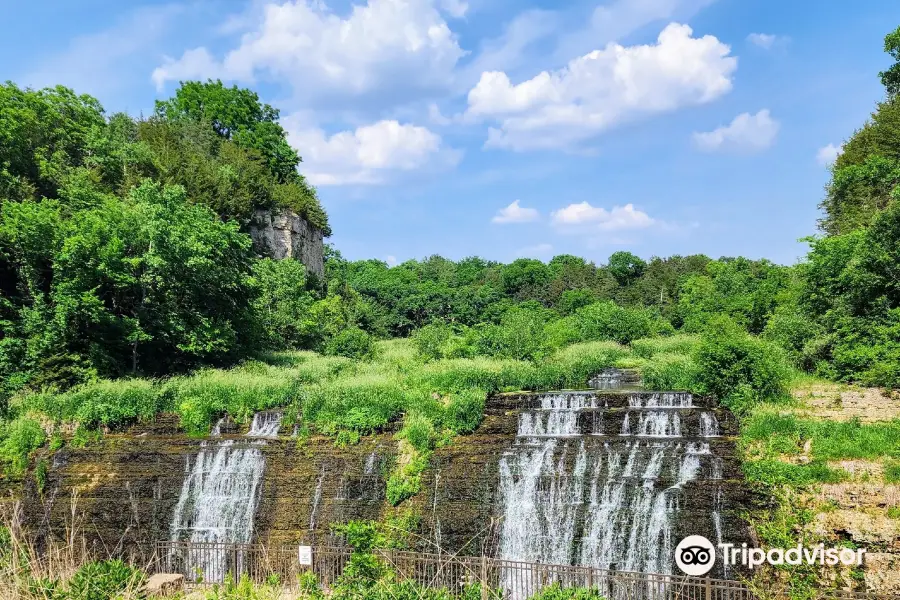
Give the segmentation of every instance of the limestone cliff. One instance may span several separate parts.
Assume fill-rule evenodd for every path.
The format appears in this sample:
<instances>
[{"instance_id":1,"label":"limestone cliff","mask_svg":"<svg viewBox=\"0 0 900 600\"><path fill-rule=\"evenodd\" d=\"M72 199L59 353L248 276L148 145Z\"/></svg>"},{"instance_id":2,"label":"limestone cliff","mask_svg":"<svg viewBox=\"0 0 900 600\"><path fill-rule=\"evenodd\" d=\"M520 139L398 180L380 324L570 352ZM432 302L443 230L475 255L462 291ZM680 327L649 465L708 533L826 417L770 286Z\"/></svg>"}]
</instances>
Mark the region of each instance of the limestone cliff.
<instances>
[{"instance_id":1,"label":"limestone cliff","mask_svg":"<svg viewBox=\"0 0 900 600\"><path fill-rule=\"evenodd\" d=\"M309 272L321 278L324 274L324 257L323 232L289 209L255 209L249 227L255 249L259 254L277 259L293 258L302 262Z\"/></svg>"}]
</instances>

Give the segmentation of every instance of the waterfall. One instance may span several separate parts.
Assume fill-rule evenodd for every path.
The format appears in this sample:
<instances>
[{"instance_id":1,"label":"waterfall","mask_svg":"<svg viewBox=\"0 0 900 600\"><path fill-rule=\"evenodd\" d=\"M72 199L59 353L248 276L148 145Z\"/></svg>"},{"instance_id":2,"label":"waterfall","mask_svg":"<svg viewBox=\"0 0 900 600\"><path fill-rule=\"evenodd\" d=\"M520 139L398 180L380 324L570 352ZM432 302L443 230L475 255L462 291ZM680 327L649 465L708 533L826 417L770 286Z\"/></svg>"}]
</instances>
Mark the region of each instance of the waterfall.
<instances>
[{"instance_id":1,"label":"waterfall","mask_svg":"<svg viewBox=\"0 0 900 600\"><path fill-rule=\"evenodd\" d=\"M704 411L700 415L700 435L703 437L717 437L719 434L719 423L714 413Z\"/></svg>"},{"instance_id":2,"label":"waterfall","mask_svg":"<svg viewBox=\"0 0 900 600\"><path fill-rule=\"evenodd\" d=\"M281 425L282 413L273 411L271 412L257 412L254 416L249 432L247 434L248 437L262 438L277 438Z\"/></svg>"},{"instance_id":3,"label":"waterfall","mask_svg":"<svg viewBox=\"0 0 900 600\"><path fill-rule=\"evenodd\" d=\"M377 454L373 450L367 457L364 467L364 474L368 476L375 474L375 467L377 458Z\"/></svg>"},{"instance_id":4,"label":"waterfall","mask_svg":"<svg viewBox=\"0 0 900 600\"><path fill-rule=\"evenodd\" d=\"M204 441L192 464L190 455L185 460L185 477L170 527L170 540L177 541L246 544L253 539L255 513L260 499L262 478L265 470L265 458L261 450L262 441L247 442L230 439L212 444ZM190 548L186 558L193 573L196 569L205 581L221 582L229 570L240 570L243 556L239 551L233 555L238 564L229 564L226 555ZM247 437L275 437L280 427L281 413L256 413ZM222 419L214 427L214 435L220 435Z\"/></svg>"},{"instance_id":5,"label":"waterfall","mask_svg":"<svg viewBox=\"0 0 900 600\"><path fill-rule=\"evenodd\" d=\"M584 564L606 569L672 574L674 547L686 530L721 537L721 516L717 507L685 506L684 486L699 480L722 480L722 461L712 453L710 442L685 440L718 436L719 428L713 412L701 411L699 420L690 416L696 412L692 395L685 392L627 393L625 408L609 408L592 393L548 393L535 399L536 406L519 413L516 443L500 457L499 466L502 519L499 552L502 559L557 564ZM685 508L701 514L705 507L708 523L691 520L687 527L676 527ZM515 573L502 574L506 588L513 591ZM517 589L513 596L527 596L530 590Z\"/></svg>"},{"instance_id":6,"label":"waterfall","mask_svg":"<svg viewBox=\"0 0 900 600\"><path fill-rule=\"evenodd\" d=\"M210 437L221 437L221 430L226 418L222 416L211 429L210 433Z\"/></svg>"},{"instance_id":7,"label":"waterfall","mask_svg":"<svg viewBox=\"0 0 900 600\"><path fill-rule=\"evenodd\" d=\"M322 495L322 486L325 474L325 466L323 465L320 471L320 475L317 479L316 485L313 497L309 526L310 532L314 534L316 526L316 519L318 510Z\"/></svg>"}]
</instances>

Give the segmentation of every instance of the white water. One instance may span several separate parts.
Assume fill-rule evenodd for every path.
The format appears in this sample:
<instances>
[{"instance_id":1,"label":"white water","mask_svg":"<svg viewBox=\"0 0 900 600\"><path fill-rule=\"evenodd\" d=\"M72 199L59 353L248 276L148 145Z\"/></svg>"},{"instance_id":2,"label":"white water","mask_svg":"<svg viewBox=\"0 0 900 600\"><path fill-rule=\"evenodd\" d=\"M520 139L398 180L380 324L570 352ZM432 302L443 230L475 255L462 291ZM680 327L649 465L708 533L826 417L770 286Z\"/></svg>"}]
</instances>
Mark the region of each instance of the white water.
<instances>
[{"instance_id":1,"label":"white water","mask_svg":"<svg viewBox=\"0 0 900 600\"><path fill-rule=\"evenodd\" d=\"M499 554L502 559L558 564L584 564L602 568L667 574L672 572L673 530L683 505L683 487L706 474L721 478L721 459L712 455L709 442L684 442L681 436L708 437L718 435L718 426L713 413L701 412L700 422L685 420L693 406L692 395L682 392L660 392L649 394L630 394L621 424L614 418L603 417L622 413L599 408L596 397L583 394L547 394L541 398L540 408L520 412L516 444L502 456L499 464L503 517L501 526ZM721 516L717 507L710 507L709 521L703 530L721 535ZM593 417L579 424L579 412L590 409ZM512 591L515 573L507 573L504 585Z\"/></svg>"},{"instance_id":2,"label":"white water","mask_svg":"<svg viewBox=\"0 0 900 600\"><path fill-rule=\"evenodd\" d=\"M310 523L309 528L311 532L314 532L316 528L316 522L317 514L322 495L322 485L325 474L324 464L316 483L316 487L314 493L310 518Z\"/></svg>"},{"instance_id":3,"label":"white water","mask_svg":"<svg viewBox=\"0 0 900 600\"><path fill-rule=\"evenodd\" d=\"M272 412L257 412L254 416L250 429L246 436L257 438L277 438L281 426L282 414L281 412L270 411Z\"/></svg>"},{"instance_id":4,"label":"white water","mask_svg":"<svg viewBox=\"0 0 900 600\"><path fill-rule=\"evenodd\" d=\"M254 517L259 502L265 465L265 458L260 447L264 441L244 442L231 439L214 443L202 442L200 451L192 463L190 457L186 458L185 477L170 527L170 540L175 541L244 544L251 542L254 531ZM227 570L238 570L243 559L242 553L235 554L238 564L227 564L227 560L222 554L191 549L186 557L192 570L197 569L205 581L222 582ZM281 412L261 412L255 414L247 438L276 438L281 422ZM218 421L211 431L211 436L220 437L224 418Z\"/></svg>"},{"instance_id":5,"label":"white water","mask_svg":"<svg viewBox=\"0 0 900 600\"><path fill-rule=\"evenodd\" d=\"M375 468L377 457L377 455L374 451L368 455L364 467L364 475L373 475L375 472Z\"/></svg>"},{"instance_id":6,"label":"white water","mask_svg":"<svg viewBox=\"0 0 900 600\"><path fill-rule=\"evenodd\" d=\"M715 415L710 412L702 412L700 415L700 433L702 437L715 437L719 435L719 424Z\"/></svg>"},{"instance_id":7,"label":"white water","mask_svg":"<svg viewBox=\"0 0 900 600\"><path fill-rule=\"evenodd\" d=\"M186 461L185 478L170 528L171 541L233 543L250 543L254 529L254 516L259 500L260 486L265 466L265 459L259 447L236 444L234 440L226 440L213 445L203 442L192 466L190 456ZM199 568L205 581L222 581L226 571L225 560L216 560L212 553L192 552L187 557L193 567Z\"/></svg>"}]
</instances>

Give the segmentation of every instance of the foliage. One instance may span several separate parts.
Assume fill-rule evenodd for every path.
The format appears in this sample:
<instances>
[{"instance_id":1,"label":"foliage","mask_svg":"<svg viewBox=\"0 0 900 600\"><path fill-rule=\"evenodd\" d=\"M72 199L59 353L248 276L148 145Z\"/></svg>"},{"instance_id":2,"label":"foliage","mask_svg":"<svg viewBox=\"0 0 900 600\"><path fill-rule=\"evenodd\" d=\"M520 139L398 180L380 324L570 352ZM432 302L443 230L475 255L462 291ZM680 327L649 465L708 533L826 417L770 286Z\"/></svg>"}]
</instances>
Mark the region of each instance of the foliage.
<instances>
[{"instance_id":1,"label":"foliage","mask_svg":"<svg viewBox=\"0 0 900 600\"><path fill-rule=\"evenodd\" d=\"M894 59L895 63L889 68L879 74L881 80L889 96L896 96L900 91L900 26L897 29L885 36L884 45L884 51Z\"/></svg>"},{"instance_id":2,"label":"foliage","mask_svg":"<svg viewBox=\"0 0 900 600\"><path fill-rule=\"evenodd\" d=\"M697 368L691 356L686 354L663 352L655 355L642 365L641 369L643 382L648 389L661 390L692 390L698 386L696 372Z\"/></svg>"},{"instance_id":3,"label":"foliage","mask_svg":"<svg viewBox=\"0 0 900 600\"><path fill-rule=\"evenodd\" d=\"M639 338L665 333L672 333L671 325L661 319L651 311L645 309L622 307L610 301L605 301L592 304L577 310L574 317L574 327L578 333L578 341L610 340L622 343L627 343Z\"/></svg>"},{"instance_id":4,"label":"foliage","mask_svg":"<svg viewBox=\"0 0 900 600\"><path fill-rule=\"evenodd\" d=\"M544 587L536 594L531 596L531 600L605 600L596 588L568 587L564 587L559 583L554 583Z\"/></svg>"},{"instance_id":5,"label":"foliage","mask_svg":"<svg viewBox=\"0 0 900 600\"><path fill-rule=\"evenodd\" d=\"M644 272L647 267L646 262L630 252L622 251L617 251L610 256L608 263L608 270L618 283L623 286L639 278Z\"/></svg>"},{"instance_id":6,"label":"foliage","mask_svg":"<svg viewBox=\"0 0 900 600\"><path fill-rule=\"evenodd\" d=\"M0 458L7 473L14 476L19 476L27 469L29 457L33 451L43 445L46 439L46 434L38 422L28 417L21 417L2 425L2 431L0 431Z\"/></svg>"},{"instance_id":7,"label":"foliage","mask_svg":"<svg viewBox=\"0 0 900 600\"><path fill-rule=\"evenodd\" d=\"M75 572L69 581L66 599L71 600L107 600L122 592L138 589L147 577L143 572L120 560L104 560L84 564Z\"/></svg>"},{"instance_id":8,"label":"foliage","mask_svg":"<svg viewBox=\"0 0 900 600\"><path fill-rule=\"evenodd\" d=\"M374 355L376 350L372 336L356 326L345 329L332 338L326 343L325 350L325 354L332 356L339 356L361 360L371 359Z\"/></svg>"},{"instance_id":9,"label":"foliage","mask_svg":"<svg viewBox=\"0 0 900 600\"><path fill-rule=\"evenodd\" d=\"M727 317L719 317L710 323L693 355L695 366L696 391L716 395L727 407L739 412L747 409L754 404L766 400L777 399L784 396L790 375L786 361L780 350L772 345L748 335Z\"/></svg>"}]
</instances>

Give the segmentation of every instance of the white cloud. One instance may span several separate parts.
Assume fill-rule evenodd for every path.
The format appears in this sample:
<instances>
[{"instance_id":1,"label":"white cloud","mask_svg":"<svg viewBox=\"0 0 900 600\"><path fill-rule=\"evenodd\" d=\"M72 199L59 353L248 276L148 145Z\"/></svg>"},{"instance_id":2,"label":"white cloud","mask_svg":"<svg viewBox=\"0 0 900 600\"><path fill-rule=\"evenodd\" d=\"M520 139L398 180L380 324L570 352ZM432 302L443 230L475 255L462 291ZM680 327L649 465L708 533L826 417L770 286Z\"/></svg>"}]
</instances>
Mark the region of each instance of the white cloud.
<instances>
[{"instance_id":1,"label":"white cloud","mask_svg":"<svg viewBox=\"0 0 900 600\"><path fill-rule=\"evenodd\" d=\"M819 149L817 153L817 162L823 166L827 166L833 164L843 151L843 147L829 143L829 144Z\"/></svg>"},{"instance_id":2,"label":"white cloud","mask_svg":"<svg viewBox=\"0 0 900 600\"><path fill-rule=\"evenodd\" d=\"M385 262L391 267L395 266L399 263L396 257L392 255L387 255L385 258Z\"/></svg>"},{"instance_id":3,"label":"white cloud","mask_svg":"<svg viewBox=\"0 0 900 600\"><path fill-rule=\"evenodd\" d=\"M457 19L462 18L465 16L469 8L469 6L467 2L463 0L441 0L440 5L442 10L443 10L452 17Z\"/></svg>"},{"instance_id":4,"label":"white cloud","mask_svg":"<svg viewBox=\"0 0 900 600\"><path fill-rule=\"evenodd\" d=\"M770 34L760 33L752 33L747 36L747 41L754 45L766 50L771 49L777 45L787 41L787 37Z\"/></svg>"},{"instance_id":5,"label":"white cloud","mask_svg":"<svg viewBox=\"0 0 900 600\"><path fill-rule=\"evenodd\" d=\"M398 172L429 168L439 169L455 165L462 156L459 151L444 147L441 137L424 127L400 123L393 120L384 120L349 131L344 131L328 136L321 128L305 126L299 116L289 116L283 120L291 145L297 148L303 159L301 170L313 185L382 184Z\"/></svg>"},{"instance_id":6,"label":"white cloud","mask_svg":"<svg viewBox=\"0 0 900 600\"><path fill-rule=\"evenodd\" d=\"M306 99L344 98L378 91L395 94L412 89L431 89L448 85L457 62L464 54L433 0L370 0L364 5L354 5L349 14L342 17L333 13L319 0L292 0L281 4L274 2L263 5L260 16L242 37L239 45L218 61L203 47L186 51L179 59L168 59L153 72L152 78L159 88L172 80L213 77L246 82L253 81L259 76L290 83L297 95ZM465 15L465 2L444 0L441 7L451 15Z\"/></svg>"},{"instance_id":7,"label":"white cloud","mask_svg":"<svg viewBox=\"0 0 900 600\"><path fill-rule=\"evenodd\" d=\"M643 116L709 102L728 92L732 88L731 76L737 65L737 59L729 55L730 48L711 35L695 39L689 26L672 23L661 32L655 45L623 46L613 43L570 62L566 68L552 72L543 72L529 80L513 85L505 72L483 72L479 82L468 94L467 118L491 118L499 120L499 127L490 127L486 146L519 150L572 147L613 126Z\"/></svg>"},{"instance_id":8,"label":"white cloud","mask_svg":"<svg viewBox=\"0 0 900 600\"><path fill-rule=\"evenodd\" d=\"M561 230L575 233L587 229L605 231L618 231L643 229L658 223L646 213L637 209L630 203L623 206L615 206L610 210L600 207L595 207L586 201L579 203L571 204L552 213L552 223Z\"/></svg>"},{"instance_id":9,"label":"white cloud","mask_svg":"<svg viewBox=\"0 0 900 600\"><path fill-rule=\"evenodd\" d=\"M536 245L522 248L516 251L516 256L520 257L539 258L544 258L549 256L553 251L553 246L548 243L541 243Z\"/></svg>"},{"instance_id":10,"label":"white cloud","mask_svg":"<svg viewBox=\"0 0 900 600\"><path fill-rule=\"evenodd\" d=\"M680 21L687 22L697 12L716 0L616 0L600 4L594 8L588 19L582 19L578 28L568 28L555 54L556 58L563 60L586 53L612 41L620 40L633 32L654 22Z\"/></svg>"},{"instance_id":11,"label":"white cloud","mask_svg":"<svg viewBox=\"0 0 900 600\"><path fill-rule=\"evenodd\" d=\"M506 207L498 211L496 215L491 219L493 223L502 224L532 222L539 218L539 212L537 209L521 207L518 198Z\"/></svg>"},{"instance_id":12,"label":"white cloud","mask_svg":"<svg viewBox=\"0 0 900 600\"><path fill-rule=\"evenodd\" d=\"M754 115L743 113L734 118L729 125L723 126L709 132L695 132L693 136L696 144L703 151L729 150L759 151L769 147L773 144L780 127L779 122L773 119L768 109L762 109Z\"/></svg>"}]
</instances>

